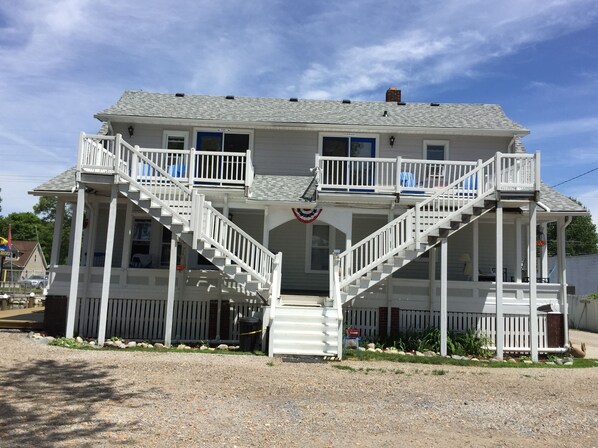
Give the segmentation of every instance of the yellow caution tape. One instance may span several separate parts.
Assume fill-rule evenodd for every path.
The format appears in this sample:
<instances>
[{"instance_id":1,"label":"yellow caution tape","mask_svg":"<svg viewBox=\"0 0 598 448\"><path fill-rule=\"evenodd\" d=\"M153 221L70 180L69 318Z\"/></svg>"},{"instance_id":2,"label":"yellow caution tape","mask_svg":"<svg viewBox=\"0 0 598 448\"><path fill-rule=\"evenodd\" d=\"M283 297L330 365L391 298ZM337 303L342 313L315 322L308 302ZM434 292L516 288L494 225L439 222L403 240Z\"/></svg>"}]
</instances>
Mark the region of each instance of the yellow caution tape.
<instances>
[{"instance_id":1,"label":"yellow caution tape","mask_svg":"<svg viewBox=\"0 0 598 448\"><path fill-rule=\"evenodd\" d=\"M254 331L245 333L241 333L240 336L242 336L254 334L263 332L263 330L256 330L258 331Z\"/></svg>"}]
</instances>

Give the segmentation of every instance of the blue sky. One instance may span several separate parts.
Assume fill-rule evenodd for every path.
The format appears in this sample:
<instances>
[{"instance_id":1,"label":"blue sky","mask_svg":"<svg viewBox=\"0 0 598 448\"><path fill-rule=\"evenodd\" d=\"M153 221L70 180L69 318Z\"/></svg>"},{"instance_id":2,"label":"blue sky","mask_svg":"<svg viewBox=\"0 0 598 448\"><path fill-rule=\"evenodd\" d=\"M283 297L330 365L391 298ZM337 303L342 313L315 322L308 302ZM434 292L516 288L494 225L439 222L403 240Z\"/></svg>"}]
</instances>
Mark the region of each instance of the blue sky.
<instances>
[{"instance_id":1,"label":"blue sky","mask_svg":"<svg viewBox=\"0 0 598 448\"><path fill-rule=\"evenodd\" d=\"M170 1L0 0L0 142L2 215L17 211L29 211L37 199L26 193L49 178L74 165L79 131L94 132L100 127L93 114L116 102L124 90L251 96L382 100L386 89L392 85L402 89L404 101L486 103L500 103L509 116L532 131L524 140L529 151L542 150L542 178L551 186L598 166L598 2L593 0L417 1L390 0L366 1L337 0ZM598 219L598 171L558 187L559 191L581 200Z\"/></svg>"}]
</instances>

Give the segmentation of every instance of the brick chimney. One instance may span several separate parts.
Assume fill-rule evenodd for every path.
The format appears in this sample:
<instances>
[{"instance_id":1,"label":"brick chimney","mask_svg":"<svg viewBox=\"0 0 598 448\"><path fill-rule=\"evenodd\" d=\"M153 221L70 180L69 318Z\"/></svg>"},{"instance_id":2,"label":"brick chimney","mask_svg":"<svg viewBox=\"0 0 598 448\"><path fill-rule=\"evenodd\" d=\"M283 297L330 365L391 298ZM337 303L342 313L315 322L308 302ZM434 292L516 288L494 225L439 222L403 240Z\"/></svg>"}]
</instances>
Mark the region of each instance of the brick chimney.
<instances>
[{"instance_id":1,"label":"brick chimney","mask_svg":"<svg viewBox=\"0 0 598 448\"><path fill-rule=\"evenodd\" d=\"M386 102L401 102L401 90L400 90L395 87L390 87L386 92Z\"/></svg>"}]
</instances>

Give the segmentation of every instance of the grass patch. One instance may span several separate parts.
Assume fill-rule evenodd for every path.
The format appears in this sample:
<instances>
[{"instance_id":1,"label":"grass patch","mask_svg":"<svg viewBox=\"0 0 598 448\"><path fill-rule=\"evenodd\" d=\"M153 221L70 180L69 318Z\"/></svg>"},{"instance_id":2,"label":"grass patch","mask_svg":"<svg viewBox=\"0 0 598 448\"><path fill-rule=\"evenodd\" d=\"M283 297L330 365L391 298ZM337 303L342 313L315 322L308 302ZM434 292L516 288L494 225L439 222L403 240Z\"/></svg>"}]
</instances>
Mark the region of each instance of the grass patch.
<instances>
[{"instance_id":1,"label":"grass patch","mask_svg":"<svg viewBox=\"0 0 598 448\"><path fill-rule=\"evenodd\" d=\"M337 369L351 372L355 372L358 370L350 366L346 365L338 364L334 364L336 365L332 365L332 367Z\"/></svg>"}]
</instances>

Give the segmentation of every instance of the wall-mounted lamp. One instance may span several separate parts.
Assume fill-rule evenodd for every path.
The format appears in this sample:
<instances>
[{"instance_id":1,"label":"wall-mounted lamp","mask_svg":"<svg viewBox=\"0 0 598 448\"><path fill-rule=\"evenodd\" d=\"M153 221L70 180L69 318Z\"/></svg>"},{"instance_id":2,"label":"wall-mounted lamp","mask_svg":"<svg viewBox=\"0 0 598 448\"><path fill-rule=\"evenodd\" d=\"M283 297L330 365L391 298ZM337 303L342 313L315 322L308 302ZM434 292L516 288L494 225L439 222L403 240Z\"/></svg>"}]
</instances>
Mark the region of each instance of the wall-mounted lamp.
<instances>
[{"instance_id":1,"label":"wall-mounted lamp","mask_svg":"<svg viewBox=\"0 0 598 448\"><path fill-rule=\"evenodd\" d=\"M389 143L391 147L393 147L395 142L395 138L392 134L389 139Z\"/></svg>"},{"instance_id":2,"label":"wall-mounted lamp","mask_svg":"<svg viewBox=\"0 0 598 448\"><path fill-rule=\"evenodd\" d=\"M132 137L134 134L134 128L131 124L128 128L129 137Z\"/></svg>"}]
</instances>

